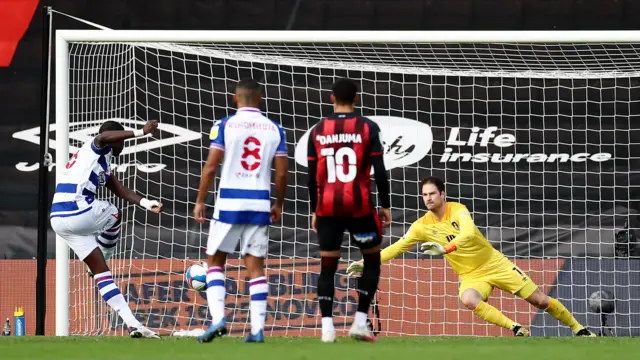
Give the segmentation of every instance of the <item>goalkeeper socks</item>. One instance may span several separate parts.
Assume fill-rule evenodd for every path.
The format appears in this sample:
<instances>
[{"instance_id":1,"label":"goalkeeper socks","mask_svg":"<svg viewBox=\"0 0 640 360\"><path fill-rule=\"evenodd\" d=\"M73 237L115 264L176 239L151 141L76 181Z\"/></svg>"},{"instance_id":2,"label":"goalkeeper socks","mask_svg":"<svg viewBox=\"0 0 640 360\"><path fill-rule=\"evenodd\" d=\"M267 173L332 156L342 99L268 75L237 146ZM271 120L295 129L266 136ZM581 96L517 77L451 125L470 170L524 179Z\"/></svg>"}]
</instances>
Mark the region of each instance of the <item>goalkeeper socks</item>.
<instances>
[{"instance_id":1,"label":"goalkeeper socks","mask_svg":"<svg viewBox=\"0 0 640 360\"><path fill-rule=\"evenodd\" d=\"M549 297L549 305L545 311L558 320L566 325L570 327L573 332L576 333L584 327L579 323L562 303L555 298Z\"/></svg>"},{"instance_id":2,"label":"goalkeeper socks","mask_svg":"<svg viewBox=\"0 0 640 360\"><path fill-rule=\"evenodd\" d=\"M250 310L251 332L255 336L258 332L264 328L267 305L268 289L267 281L265 276L261 276L250 280L250 285L249 289L250 293Z\"/></svg>"},{"instance_id":3,"label":"goalkeeper socks","mask_svg":"<svg viewBox=\"0 0 640 360\"><path fill-rule=\"evenodd\" d=\"M473 311L477 316L486 321L496 325L507 329L512 330L514 325L514 322L503 314L497 309L491 305L483 301L481 301Z\"/></svg>"},{"instance_id":4,"label":"goalkeeper socks","mask_svg":"<svg viewBox=\"0 0 640 360\"><path fill-rule=\"evenodd\" d=\"M206 274L207 287L206 291L208 307L212 317L212 324L215 325L224 319L224 304L226 292L225 287L224 273L222 268L218 266L213 266L208 268L207 275Z\"/></svg>"},{"instance_id":5,"label":"goalkeeper socks","mask_svg":"<svg viewBox=\"0 0 640 360\"><path fill-rule=\"evenodd\" d=\"M323 332L334 331L332 318L333 312L333 301L335 289L334 284L334 277L338 267L339 257L321 257L321 269L317 287L319 305L322 317L322 328Z\"/></svg>"},{"instance_id":6,"label":"goalkeeper socks","mask_svg":"<svg viewBox=\"0 0 640 360\"><path fill-rule=\"evenodd\" d=\"M139 328L143 326L135 317L132 313L126 301L118 288L114 282L110 271L109 271L94 275L95 282L103 299L112 309L116 311L129 328Z\"/></svg>"},{"instance_id":7,"label":"goalkeeper socks","mask_svg":"<svg viewBox=\"0 0 640 360\"><path fill-rule=\"evenodd\" d=\"M363 254L363 261L364 267L361 278L358 281L358 289L359 295L357 311L365 314L364 322L366 323L366 314L368 314L369 308L378 286L380 274L381 259L379 251L373 254Z\"/></svg>"}]
</instances>

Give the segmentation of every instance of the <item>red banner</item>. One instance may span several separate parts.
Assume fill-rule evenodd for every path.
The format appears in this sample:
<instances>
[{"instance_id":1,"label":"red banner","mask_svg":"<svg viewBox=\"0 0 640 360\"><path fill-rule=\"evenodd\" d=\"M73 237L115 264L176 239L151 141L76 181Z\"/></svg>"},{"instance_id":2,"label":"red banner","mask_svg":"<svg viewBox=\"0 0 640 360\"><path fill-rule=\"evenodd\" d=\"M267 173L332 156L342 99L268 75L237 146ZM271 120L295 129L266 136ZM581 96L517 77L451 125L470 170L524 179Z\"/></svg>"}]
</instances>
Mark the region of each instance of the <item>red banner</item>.
<instances>
[{"instance_id":1,"label":"red banner","mask_svg":"<svg viewBox=\"0 0 640 360\"><path fill-rule=\"evenodd\" d=\"M0 1L0 67L5 67L10 65L12 59L18 43L28 28L39 0L26 0L10 1Z\"/></svg>"}]
</instances>

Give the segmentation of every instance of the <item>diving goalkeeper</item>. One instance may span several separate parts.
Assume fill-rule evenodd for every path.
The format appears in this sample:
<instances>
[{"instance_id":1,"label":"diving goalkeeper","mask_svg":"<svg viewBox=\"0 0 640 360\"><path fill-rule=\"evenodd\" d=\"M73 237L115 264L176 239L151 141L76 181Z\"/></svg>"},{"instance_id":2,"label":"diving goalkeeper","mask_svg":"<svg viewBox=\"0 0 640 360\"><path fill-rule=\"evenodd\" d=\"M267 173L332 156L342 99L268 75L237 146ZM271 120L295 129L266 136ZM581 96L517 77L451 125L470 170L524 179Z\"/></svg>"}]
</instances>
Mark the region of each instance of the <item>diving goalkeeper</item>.
<instances>
[{"instance_id":1,"label":"diving goalkeeper","mask_svg":"<svg viewBox=\"0 0 640 360\"><path fill-rule=\"evenodd\" d=\"M510 319L494 307L486 302L494 287L498 288L521 297L534 306L545 311L558 320L570 327L576 336L591 337L597 336L575 320L563 304L541 291L531 279L501 253L495 249L475 225L467 208L459 203L445 201L445 187L443 181L435 177L427 177L421 184L423 200L429 211L421 218L414 222L404 237L381 252L381 263L387 262L408 250L417 243L422 243L420 250L428 255L435 256L443 255L451 267L460 277L459 297L462 304L483 320L513 331L515 336L529 336L529 330ZM350 263L347 271L349 275L361 272L363 267L361 262Z\"/></svg>"}]
</instances>

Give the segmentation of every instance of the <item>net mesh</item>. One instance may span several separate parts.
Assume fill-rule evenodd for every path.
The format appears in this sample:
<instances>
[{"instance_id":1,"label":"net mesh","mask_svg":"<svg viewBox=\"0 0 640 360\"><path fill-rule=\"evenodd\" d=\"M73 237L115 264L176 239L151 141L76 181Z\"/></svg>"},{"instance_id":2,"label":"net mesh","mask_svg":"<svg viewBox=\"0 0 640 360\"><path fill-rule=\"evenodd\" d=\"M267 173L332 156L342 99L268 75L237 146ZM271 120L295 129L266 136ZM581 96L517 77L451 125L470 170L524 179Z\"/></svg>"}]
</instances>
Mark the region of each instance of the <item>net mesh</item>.
<instances>
[{"instance_id":1,"label":"net mesh","mask_svg":"<svg viewBox=\"0 0 640 360\"><path fill-rule=\"evenodd\" d=\"M497 249L511 259L547 293L560 299L583 324L599 329L605 323L618 335L640 335L640 251L632 234L637 231L640 187L640 90L638 44L275 44L71 43L69 53L70 146L77 146L89 138L103 120L116 119L128 128L140 128L148 118L160 120L160 135L151 139L133 139L112 169L125 185L165 204L164 214L156 215L102 193L123 211L122 238L109 265L133 312L148 326L164 334L201 328L209 323L205 295L189 289L183 279L187 266L203 259L208 228L190 218L208 145L208 133L214 121L235 112L231 97L234 83L249 75L264 84L263 112L285 128L290 158L290 176L282 223L271 226L267 273L269 292L266 335L319 335L320 319L316 298L319 253L315 233L309 230L309 206L306 179L305 141L309 128L333 110L328 100L331 85L339 76L357 80L362 93L358 110L380 124L391 182L393 223L385 232L383 247L396 242L425 211L419 195L419 178L433 174L446 180L448 201L462 201L472 212L476 224ZM441 259L427 257L414 249L382 266L381 284L370 317L382 335L506 335L510 333L478 319L458 301L459 279ZM83 264L73 259L70 265L70 334L123 334L123 324L103 303ZM531 326L532 335L571 335L570 330L513 295L494 289L488 301L520 324ZM232 335L249 330L247 273L235 254L226 268L226 314ZM335 321L339 332L348 330L357 307L356 278L344 275L347 263L360 259L359 252L345 241L336 282ZM588 296L602 290L616 297L616 311L605 318L589 309ZM210 192L208 215L212 210L215 188Z\"/></svg>"}]
</instances>

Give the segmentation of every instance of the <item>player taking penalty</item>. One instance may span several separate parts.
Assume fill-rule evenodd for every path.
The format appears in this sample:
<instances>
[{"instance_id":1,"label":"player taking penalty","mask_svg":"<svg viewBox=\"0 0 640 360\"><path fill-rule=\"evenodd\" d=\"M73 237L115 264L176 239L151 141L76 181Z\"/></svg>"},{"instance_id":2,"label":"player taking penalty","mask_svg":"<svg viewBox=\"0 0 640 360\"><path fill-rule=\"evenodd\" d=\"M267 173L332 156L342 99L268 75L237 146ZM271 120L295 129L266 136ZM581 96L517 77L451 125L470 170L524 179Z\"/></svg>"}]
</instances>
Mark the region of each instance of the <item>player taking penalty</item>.
<instances>
[{"instance_id":1,"label":"player taking penalty","mask_svg":"<svg viewBox=\"0 0 640 360\"><path fill-rule=\"evenodd\" d=\"M596 336L577 321L562 303L541 291L531 279L501 253L493 247L476 226L467 208L458 202L445 202L445 187L443 181L435 177L427 177L421 184L423 200L429 211L414 223L404 237L381 252L381 262L387 262L407 251L416 244L422 243L420 250L428 255L435 256L443 255L451 267L460 277L459 297L462 304L483 320L513 331L515 336L529 336L529 330L510 319L494 307L486 302L494 287L501 289L524 299L537 308L545 311L558 320L571 328L576 336L587 337ZM354 261L347 269L348 275L362 271L362 264Z\"/></svg>"},{"instance_id":2,"label":"player taking penalty","mask_svg":"<svg viewBox=\"0 0 640 360\"><path fill-rule=\"evenodd\" d=\"M312 226L318 235L321 259L321 270L317 285L319 305L322 316L322 342L335 342L336 334L332 317L335 288L334 279L340 256L340 250L345 229L350 232L352 243L360 248L363 255L364 266L363 275L358 288L359 298L356 316L349 333L351 337L364 341L378 341L366 325L369 306L378 286L380 271L380 247L382 232L381 226L388 226L390 219L389 184L383 160L383 149L380 137L380 130L376 123L353 112L357 99L357 85L348 79L340 79L333 86L331 100L334 104L335 113L316 124L312 130L308 141L309 194L312 212ZM374 211L370 172L373 165L381 207L378 217Z\"/></svg>"},{"instance_id":3,"label":"player taking penalty","mask_svg":"<svg viewBox=\"0 0 640 360\"><path fill-rule=\"evenodd\" d=\"M163 207L158 201L145 199L121 184L115 174L110 172L110 162L124 150L124 140L147 135L157 130L158 122L154 120L146 123L143 129L128 131L120 124L114 121L106 121L101 125L98 135L85 143L68 162L62 175L58 180L51 208L50 219L52 228L69 246L80 260L84 261L93 277L103 299L122 319L127 325L130 337L159 338L157 334L145 327L136 319L114 281L107 264L120 237L121 221L121 213L113 204L95 198L99 189L105 186L115 195L131 203L136 204L155 213L161 212Z\"/></svg>"},{"instance_id":4,"label":"player taking penalty","mask_svg":"<svg viewBox=\"0 0 640 360\"><path fill-rule=\"evenodd\" d=\"M267 253L269 240L268 227L273 222L279 221L287 185L288 162L285 133L281 126L263 115L259 109L262 96L259 84L254 79L243 79L237 83L233 99L239 109L235 114L214 123L210 136L211 145L202 176L193 216L200 223L204 223L205 200L220 163L224 157L213 218L211 222L206 252L208 256L207 287L207 300L212 319L211 325L205 333L198 338L198 342L208 342L227 333L224 317L225 285L224 269L228 253L233 253L238 243L250 278L250 314L251 330L244 342L264 342L263 331L267 306L268 287L264 271L264 259ZM276 200L272 207L270 201L271 173L272 162L275 166Z\"/></svg>"}]
</instances>

